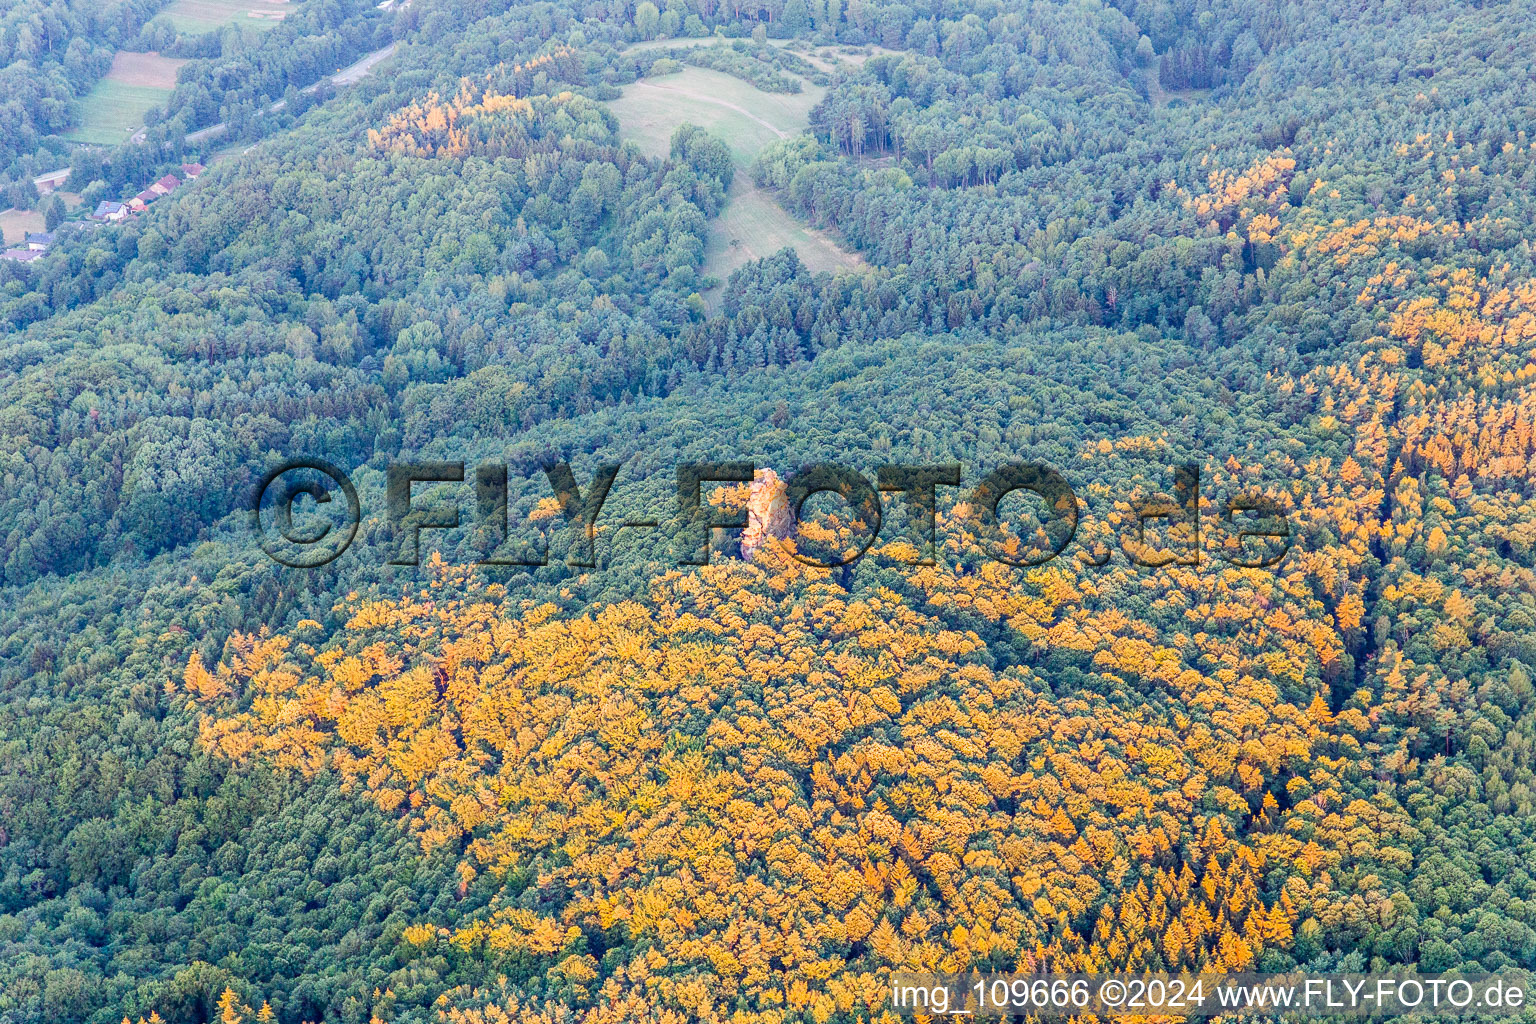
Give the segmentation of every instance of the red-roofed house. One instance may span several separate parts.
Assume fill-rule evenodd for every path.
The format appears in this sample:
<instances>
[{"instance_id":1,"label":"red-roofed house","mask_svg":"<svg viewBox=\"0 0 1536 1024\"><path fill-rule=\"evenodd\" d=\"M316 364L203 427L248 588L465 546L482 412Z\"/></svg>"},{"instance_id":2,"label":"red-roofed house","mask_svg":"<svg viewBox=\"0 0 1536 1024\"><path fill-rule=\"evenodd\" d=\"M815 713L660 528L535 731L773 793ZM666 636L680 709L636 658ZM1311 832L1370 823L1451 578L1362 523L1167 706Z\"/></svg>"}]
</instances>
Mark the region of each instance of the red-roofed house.
<instances>
[{"instance_id":1,"label":"red-roofed house","mask_svg":"<svg viewBox=\"0 0 1536 1024\"><path fill-rule=\"evenodd\" d=\"M189 164L182 164L181 167L187 180L192 180L197 178L205 169L201 163L193 163Z\"/></svg>"},{"instance_id":2,"label":"red-roofed house","mask_svg":"<svg viewBox=\"0 0 1536 1024\"><path fill-rule=\"evenodd\" d=\"M180 180L173 175L168 174L149 186L149 190L156 192L159 195L166 195L179 186Z\"/></svg>"}]
</instances>

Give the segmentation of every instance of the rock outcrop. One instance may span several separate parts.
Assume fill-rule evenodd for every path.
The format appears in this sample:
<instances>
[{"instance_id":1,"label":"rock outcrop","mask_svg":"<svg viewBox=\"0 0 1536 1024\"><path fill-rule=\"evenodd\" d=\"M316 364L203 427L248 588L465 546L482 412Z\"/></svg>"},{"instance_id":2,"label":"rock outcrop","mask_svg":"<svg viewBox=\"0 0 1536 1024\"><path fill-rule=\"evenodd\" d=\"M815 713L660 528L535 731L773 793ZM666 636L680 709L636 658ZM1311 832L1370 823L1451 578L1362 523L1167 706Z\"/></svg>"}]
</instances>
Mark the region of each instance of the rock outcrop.
<instances>
[{"instance_id":1,"label":"rock outcrop","mask_svg":"<svg viewBox=\"0 0 1536 1024\"><path fill-rule=\"evenodd\" d=\"M788 538L793 525L787 498L787 484L771 469L757 469L750 488L748 502L748 524L741 537L741 552L743 557L749 559L772 538L783 539Z\"/></svg>"}]
</instances>

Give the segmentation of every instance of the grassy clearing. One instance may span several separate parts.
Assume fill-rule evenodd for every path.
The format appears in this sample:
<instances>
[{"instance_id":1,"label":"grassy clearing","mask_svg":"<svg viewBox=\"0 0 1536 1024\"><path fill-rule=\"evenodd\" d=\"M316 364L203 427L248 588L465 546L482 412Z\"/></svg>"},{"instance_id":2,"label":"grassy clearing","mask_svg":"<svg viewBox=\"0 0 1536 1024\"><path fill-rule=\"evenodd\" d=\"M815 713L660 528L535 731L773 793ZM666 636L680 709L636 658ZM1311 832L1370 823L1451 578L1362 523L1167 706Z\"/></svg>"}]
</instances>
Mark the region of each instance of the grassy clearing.
<instances>
[{"instance_id":1,"label":"grassy clearing","mask_svg":"<svg viewBox=\"0 0 1536 1024\"><path fill-rule=\"evenodd\" d=\"M770 39L768 43L786 50L804 59L813 66L824 72L846 71L860 65L872 56L883 54L896 54L902 51L872 45L858 48L847 46L811 46L796 40ZM667 48L718 45L729 45L737 40L723 40L717 37L679 37L647 40L629 44L628 51L643 51ZM783 72L793 77L793 72Z\"/></svg>"},{"instance_id":2,"label":"grassy clearing","mask_svg":"<svg viewBox=\"0 0 1536 1024\"><path fill-rule=\"evenodd\" d=\"M139 53L120 51L115 55L106 79L131 86L144 86L169 90L174 88L179 70L188 60L166 57L155 52Z\"/></svg>"},{"instance_id":3,"label":"grassy clearing","mask_svg":"<svg viewBox=\"0 0 1536 1024\"><path fill-rule=\"evenodd\" d=\"M825 233L808 227L792 217L768 194L751 185L746 179L738 179L731 188L729 201L714 226L706 247L705 271L725 279L731 271L751 260L764 258L785 247L795 247L803 263L812 271L852 269L865 265L860 257L843 249Z\"/></svg>"},{"instance_id":4,"label":"grassy clearing","mask_svg":"<svg viewBox=\"0 0 1536 1024\"><path fill-rule=\"evenodd\" d=\"M164 57L157 53L118 52L107 75L80 102L81 125L63 137L71 141L104 145L114 145L123 141L144 124L144 116L150 109L164 104L176 82L177 73L187 60Z\"/></svg>"},{"instance_id":5,"label":"grassy clearing","mask_svg":"<svg viewBox=\"0 0 1536 1024\"><path fill-rule=\"evenodd\" d=\"M1213 90L1208 88L1198 89L1166 90L1162 85L1160 78L1159 63L1155 60L1151 65L1142 69L1141 73L1149 102L1156 108L1165 108L1177 100L1182 106L1202 101L1208 98Z\"/></svg>"},{"instance_id":6,"label":"grassy clearing","mask_svg":"<svg viewBox=\"0 0 1536 1024\"><path fill-rule=\"evenodd\" d=\"M236 23L256 29L268 29L279 23L291 8L289 3L270 0L176 0L163 13L180 32L203 33L231 23Z\"/></svg>"},{"instance_id":7,"label":"grassy clearing","mask_svg":"<svg viewBox=\"0 0 1536 1024\"><path fill-rule=\"evenodd\" d=\"M683 71L630 84L610 106L620 121L623 137L634 140L647 154L660 155L667 153L672 132L684 122L704 127L726 141L741 168L746 168L766 143L804 130L810 110L825 92L810 84L799 94L768 94L739 79L712 70L685 67Z\"/></svg>"},{"instance_id":8,"label":"grassy clearing","mask_svg":"<svg viewBox=\"0 0 1536 1024\"><path fill-rule=\"evenodd\" d=\"M8 209L0 212L0 233L6 246L20 244L24 239L26 231L41 232L45 229L45 219L41 213L28 210Z\"/></svg>"},{"instance_id":9,"label":"grassy clearing","mask_svg":"<svg viewBox=\"0 0 1536 1024\"><path fill-rule=\"evenodd\" d=\"M103 145L114 145L122 142L144 124L144 115L152 108L163 104L170 95L169 89L137 85L103 79L80 102L81 125L62 137L75 142Z\"/></svg>"},{"instance_id":10,"label":"grassy clearing","mask_svg":"<svg viewBox=\"0 0 1536 1024\"><path fill-rule=\"evenodd\" d=\"M248 144L237 142L227 144L214 151L204 158L203 163L210 168L226 160L237 157L247 148Z\"/></svg>"},{"instance_id":11,"label":"grassy clearing","mask_svg":"<svg viewBox=\"0 0 1536 1024\"><path fill-rule=\"evenodd\" d=\"M632 140L648 155L663 156L668 152L672 133L685 122L704 127L728 144L738 169L724 211L713 226L706 251L705 272L724 279L737 267L787 246L793 246L812 270L832 270L863 265L857 256L842 249L826 235L799 222L750 182L749 167L763 147L776 139L799 133L807 126L808 113L825 91L808 83L800 94L768 94L738 79L714 71L689 67L677 73L633 83L610 106L620 122L622 138Z\"/></svg>"},{"instance_id":12,"label":"grassy clearing","mask_svg":"<svg viewBox=\"0 0 1536 1024\"><path fill-rule=\"evenodd\" d=\"M900 55L903 51L877 45L867 45L862 47L842 46L833 47L829 46L814 48L797 52L809 62L825 71L846 70L850 67L859 67L873 56L890 55Z\"/></svg>"}]
</instances>

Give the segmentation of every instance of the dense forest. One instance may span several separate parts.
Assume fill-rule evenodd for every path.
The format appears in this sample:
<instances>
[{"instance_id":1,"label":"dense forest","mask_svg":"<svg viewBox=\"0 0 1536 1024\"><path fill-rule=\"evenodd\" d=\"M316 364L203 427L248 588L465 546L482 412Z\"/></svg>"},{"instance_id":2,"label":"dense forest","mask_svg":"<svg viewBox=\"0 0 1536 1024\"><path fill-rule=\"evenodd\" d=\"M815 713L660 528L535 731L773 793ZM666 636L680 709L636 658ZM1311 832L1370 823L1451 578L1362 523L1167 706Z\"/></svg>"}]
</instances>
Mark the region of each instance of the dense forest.
<instances>
[{"instance_id":1,"label":"dense forest","mask_svg":"<svg viewBox=\"0 0 1536 1024\"><path fill-rule=\"evenodd\" d=\"M107 199L186 158L213 163L198 180L122 223L61 234L42 260L0 264L0 1021L536 1022L882 1021L893 970L1492 970L1536 966L1536 429L1536 91L1529 71L1536 5L1142 0L677 0L603 3L302 0L271 30L159 40L155 6L23 3L0 14L0 65L48 93L7 92L0 166L35 171L68 104L134 36L193 58L144 141L76 156L72 187ZM959 465L958 485L940 484L931 553L921 516L886 492L882 530L824 494L794 530L715 538L709 566L681 565L669 529L680 463L741 461L788 478L801 466ZM721 135L686 124L648 156L609 105L628 86L686 64L814 103L807 131L774 140L742 171ZM355 481L363 516L354 545L322 570L277 565L250 526L249 495L272 464L297 456L327 459ZM386 509L389 466L407 461L506 466L506 533L538 565L489 565L473 481L416 487L414 504L461 511L461 527L422 531L420 564L404 564ZM746 187L861 256L858 269L814 272L793 248L712 274L712 234ZM1046 510L1013 497L994 514L971 499L983 476L1018 460L1047 464L1072 482L1077 528L1058 559L1029 566ZM565 462L584 492L606 464L621 467L592 533L553 494L546 467ZM1289 535L1278 562L1257 557L1230 506L1275 512ZM301 89L391 41L390 63L344 88ZM704 485L720 512L748 516L772 486ZM1198 467L1199 501L1182 504L1175 467ZM237 141L200 142L187 134L219 120ZM814 551L864 551L845 565L812 565Z\"/></svg>"}]
</instances>

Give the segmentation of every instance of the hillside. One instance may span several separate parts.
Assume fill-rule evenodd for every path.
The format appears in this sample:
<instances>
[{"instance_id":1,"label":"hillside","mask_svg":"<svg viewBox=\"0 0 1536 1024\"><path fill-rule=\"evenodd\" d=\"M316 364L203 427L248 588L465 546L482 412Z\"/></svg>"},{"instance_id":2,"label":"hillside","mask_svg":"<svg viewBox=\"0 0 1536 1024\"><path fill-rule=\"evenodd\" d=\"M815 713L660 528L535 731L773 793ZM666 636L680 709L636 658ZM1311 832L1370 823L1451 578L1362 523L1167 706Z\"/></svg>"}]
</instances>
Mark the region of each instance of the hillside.
<instances>
[{"instance_id":1,"label":"hillside","mask_svg":"<svg viewBox=\"0 0 1536 1024\"><path fill-rule=\"evenodd\" d=\"M298 2L261 29L167 34L166 59L186 60L140 139L70 154L83 209L37 258L0 264L0 1022L730 1022L888 1024L894 971L1487 971L1536 967L1532 751L1536 749L1535 269L1530 6L1280 4L775 2L768 6ZM787 539L747 550L722 530L700 567L675 535L680 465L739 461L789 477L817 462L847 467L873 488L883 466L945 467L933 523L899 490L876 495L881 517L822 492ZM321 569L288 569L264 551L282 512L249 513L264 472L291 458L325 459L355 484L360 520L351 546ZM415 565L387 511L391 466L463 462L409 498L460 523L422 531ZM998 498L993 472L1023 460L1059 472L1073 499ZM197 160L213 166L141 210L88 226L83 216ZM554 497L547 469L565 462L586 496L606 465L620 467L594 524ZM336 493L293 504L290 544L347 513ZM7 181L32 181L54 142L15 141ZM111 32L72 27L101 69L68 87L105 87ZM703 485L700 499L719 515L744 508L745 487ZM337 71L381 52L388 63L340 83Z\"/></svg>"}]
</instances>

